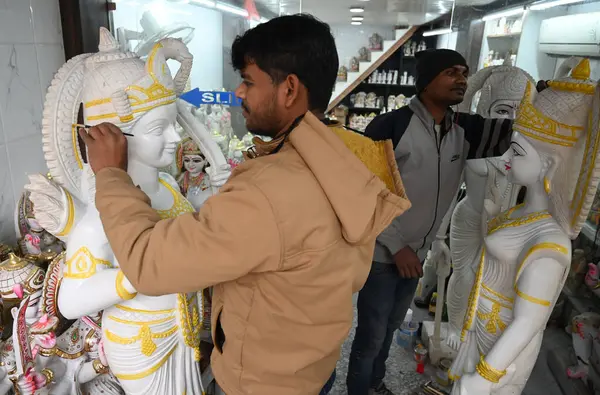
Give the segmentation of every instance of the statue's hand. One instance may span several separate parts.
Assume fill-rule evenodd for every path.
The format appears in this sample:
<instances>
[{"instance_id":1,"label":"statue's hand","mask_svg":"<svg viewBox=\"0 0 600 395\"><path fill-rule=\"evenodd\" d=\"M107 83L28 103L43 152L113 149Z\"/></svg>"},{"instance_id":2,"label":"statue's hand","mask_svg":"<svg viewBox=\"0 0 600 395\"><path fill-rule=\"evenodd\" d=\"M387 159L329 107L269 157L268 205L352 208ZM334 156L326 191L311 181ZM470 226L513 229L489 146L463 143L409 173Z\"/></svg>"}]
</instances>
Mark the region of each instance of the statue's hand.
<instances>
[{"instance_id":1,"label":"statue's hand","mask_svg":"<svg viewBox=\"0 0 600 395\"><path fill-rule=\"evenodd\" d=\"M46 380L44 376L35 372L35 370L31 369L26 372L19 378L17 382L17 386L21 395L33 395L39 388L43 388ZM38 384L40 385L38 388Z\"/></svg>"},{"instance_id":2,"label":"statue's hand","mask_svg":"<svg viewBox=\"0 0 600 395\"><path fill-rule=\"evenodd\" d=\"M493 383L487 380L481 376L477 373L464 375L455 385L454 389L459 391L457 393L453 390L453 395L490 395L491 393Z\"/></svg>"},{"instance_id":3,"label":"statue's hand","mask_svg":"<svg viewBox=\"0 0 600 395\"><path fill-rule=\"evenodd\" d=\"M448 329L447 345L451 348L456 351L458 351L461 345L460 332L456 330L450 325Z\"/></svg>"},{"instance_id":4,"label":"statue's hand","mask_svg":"<svg viewBox=\"0 0 600 395\"><path fill-rule=\"evenodd\" d=\"M438 276L443 276L447 277L450 273L451 259L451 253L449 248L444 239L437 239L432 243L431 250L431 258L436 264L437 272Z\"/></svg>"},{"instance_id":5,"label":"statue's hand","mask_svg":"<svg viewBox=\"0 0 600 395\"><path fill-rule=\"evenodd\" d=\"M30 198L35 208L35 216L40 225L49 232L53 234L59 233L66 225L68 218L67 198L64 192L60 186L51 180L40 174L29 175L29 183L24 188L30 192Z\"/></svg>"},{"instance_id":6,"label":"statue's hand","mask_svg":"<svg viewBox=\"0 0 600 395\"><path fill-rule=\"evenodd\" d=\"M211 166L207 168L207 174L208 174L211 187L218 189L224 185L227 181L231 174L231 168L229 164L225 165L222 165L216 168L214 168Z\"/></svg>"}]
</instances>

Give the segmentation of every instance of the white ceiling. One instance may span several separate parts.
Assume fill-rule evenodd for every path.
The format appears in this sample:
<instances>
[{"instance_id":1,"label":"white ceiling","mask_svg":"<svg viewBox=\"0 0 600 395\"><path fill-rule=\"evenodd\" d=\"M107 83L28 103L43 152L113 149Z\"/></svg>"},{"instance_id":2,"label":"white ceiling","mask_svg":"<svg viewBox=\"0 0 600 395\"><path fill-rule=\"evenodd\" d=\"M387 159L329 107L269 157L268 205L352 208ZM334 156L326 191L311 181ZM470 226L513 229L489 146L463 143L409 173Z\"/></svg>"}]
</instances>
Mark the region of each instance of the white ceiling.
<instances>
[{"instance_id":1,"label":"white ceiling","mask_svg":"<svg viewBox=\"0 0 600 395\"><path fill-rule=\"evenodd\" d=\"M364 16L364 24L373 25L400 25L404 24L417 25L431 21L448 12L452 9L453 0L327 0L256 0L260 3L267 5L274 13L278 10L283 14L292 14L300 11L312 14L324 21L331 24L342 24L350 22L351 16L356 15ZM456 0L456 6L476 6L490 3L494 0ZM365 12L361 14L352 14L348 9L353 6L364 6Z\"/></svg>"}]
</instances>

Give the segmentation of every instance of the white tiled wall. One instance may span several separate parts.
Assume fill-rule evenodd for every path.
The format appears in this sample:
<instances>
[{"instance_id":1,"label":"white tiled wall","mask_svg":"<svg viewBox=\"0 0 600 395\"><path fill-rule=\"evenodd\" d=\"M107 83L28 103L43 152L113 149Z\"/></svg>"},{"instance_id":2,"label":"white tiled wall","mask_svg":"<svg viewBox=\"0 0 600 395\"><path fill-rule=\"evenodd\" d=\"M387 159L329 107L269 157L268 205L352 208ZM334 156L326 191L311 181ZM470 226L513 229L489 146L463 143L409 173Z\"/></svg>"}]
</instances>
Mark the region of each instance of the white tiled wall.
<instances>
[{"instance_id":1,"label":"white tiled wall","mask_svg":"<svg viewBox=\"0 0 600 395\"><path fill-rule=\"evenodd\" d=\"M42 150L41 125L43 103L46 91L56 71L65 62L58 0L0 0L0 243L11 243L15 241L14 214L16 204L27 180L27 174L47 172Z\"/></svg>"}]
</instances>

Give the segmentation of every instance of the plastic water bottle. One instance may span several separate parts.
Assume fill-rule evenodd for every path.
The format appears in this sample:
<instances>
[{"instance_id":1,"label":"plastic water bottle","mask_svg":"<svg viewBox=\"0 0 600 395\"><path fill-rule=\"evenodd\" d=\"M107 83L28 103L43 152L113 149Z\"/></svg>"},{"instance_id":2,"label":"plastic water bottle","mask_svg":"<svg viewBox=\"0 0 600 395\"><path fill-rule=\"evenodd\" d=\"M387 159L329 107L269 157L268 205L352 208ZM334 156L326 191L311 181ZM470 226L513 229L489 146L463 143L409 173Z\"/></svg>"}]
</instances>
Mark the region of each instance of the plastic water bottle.
<instances>
[{"instance_id":1,"label":"plastic water bottle","mask_svg":"<svg viewBox=\"0 0 600 395\"><path fill-rule=\"evenodd\" d=\"M413 310L409 308L403 322L400 327L397 331L396 337L396 341L399 346L411 352L412 352L417 340L417 334L419 326L417 322L413 322Z\"/></svg>"}]
</instances>

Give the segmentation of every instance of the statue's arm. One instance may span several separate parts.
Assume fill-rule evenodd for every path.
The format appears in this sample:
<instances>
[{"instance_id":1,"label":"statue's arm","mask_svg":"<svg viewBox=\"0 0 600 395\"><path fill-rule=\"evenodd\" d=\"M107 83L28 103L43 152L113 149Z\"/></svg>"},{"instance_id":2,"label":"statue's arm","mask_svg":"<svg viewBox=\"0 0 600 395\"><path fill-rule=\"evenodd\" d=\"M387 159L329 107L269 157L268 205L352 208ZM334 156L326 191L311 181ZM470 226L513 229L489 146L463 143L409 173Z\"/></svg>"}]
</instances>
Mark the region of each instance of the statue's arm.
<instances>
[{"instance_id":1,"label":"statue's arm","mask_svg":"<svg viewBox=\"0 0 600 395\"><path fill-rule=\"evenodd\" d=\"M58 301L59 310L66 319L75 319L98 312L135 296L135 290L117 267L115 259L101 224L98 213L94 206L88 206L88 211L77 225L72 234L68 244L64 270L64 276L59 290Z\"/></svg>"},{"instance_id":2,"label":"statue's arm","mask_svg":"<svg viewBox=\"0 0 600 395\"><path fill-rule=\"evenodd\" d=\"M514 319L508 326L485 358L487 365L500 372L505 371L538 333L544 330L550 312L561 288L565 272L569 266L567 256L558 259L550 255L537 258L528 263L526 262L515 284L516 295L513 309Z\"/></svg>"},{"instance_id":3,"label":"statue's arm","mask_svg":"<svg viewBox=\"0 0 600 395\"><path fill-rule=\"evenodd\" d=\"M139 292L151 296L197 291L210 286L239 278L253 272L265 272L279 270L282 262L280 233L276 218L268 199L261 190L252 183L241 181L227 183L218 194L208 199L197 213L187 213L171 219L161 220L157 212L151 207L149 197L134 185L127 173L119 169L107 168L98 172L96 180L97 184L96 202L108 240L123 272Z\"/></svg>"}]
</instances>

